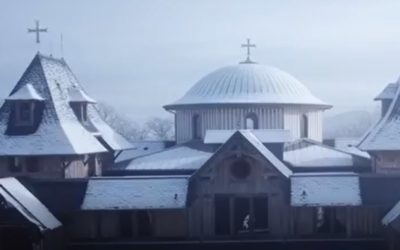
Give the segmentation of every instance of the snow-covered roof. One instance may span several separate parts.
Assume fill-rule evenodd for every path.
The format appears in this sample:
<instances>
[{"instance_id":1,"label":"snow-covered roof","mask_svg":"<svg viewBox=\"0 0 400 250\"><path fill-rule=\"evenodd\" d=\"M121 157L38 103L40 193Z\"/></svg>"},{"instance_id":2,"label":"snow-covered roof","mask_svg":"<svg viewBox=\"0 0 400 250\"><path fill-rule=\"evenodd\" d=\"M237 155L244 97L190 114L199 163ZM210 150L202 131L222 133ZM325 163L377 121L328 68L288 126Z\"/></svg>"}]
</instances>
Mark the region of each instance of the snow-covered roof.
<instances>
[{"instance_id":1,"label":"snow-covered roof","mask_svg":"<svg viewBox=\"0 0 400 250\"><path fill-rule=\"evenodd\" d=\"M396 92L398 88L399 84L398 82L394 83L391 83L387 85L379 95L374 98L374 100L383 100L387 99L390 100L395 98Z\"/></svg>"},{"instance_id":2,"label":"snow-covered roof","mask_svg":"<svg viewBox=\"0 0 400 250\"><path fill-rule=\"evenodd\" d=\"M365 133L357 147L364 151L383 151L400 150L400 92L400 88L397 88L395 96L389 107L387 111L380 121Z\"/></svg>"},{"instance_id":3,"label":"snow-covered roof","mask_svg":"<svg viewBox=\"0 0 400 250\"><path fill-rule=\"evenodd\" d=\"M69 102L81 102L92 103L96 103L96 101L85 93L82 89L79 88L74 86L68 90L69 94L68 98Z\"/></svg>"},{"instance_id":4,"label":"snow-covered roof","mask_svg":"<svg viewBox=\"0 0 400 250\"><path fill-rule=\"evenodd\" d=\"M387 226L388 225L398 218L400 214L400 201L398 202L397 202L393 208L383 217L382 221L381 221L383 225Z\"/></svg>"},{"instance_id":5,"label":"snow-covered roof","mask_svg":"<svg viewBox=\"0 0 400 250\"><path fill-rule=\"evenodd\" d=\"M321 108L327 108L331 107L316 97L299 81L289 74L276 68L254 63L244 63L221 68L205 76L192 87L182 98L171 104L164 107L167 109L174 109L188 105L221 104L290 104L315 105Z\"/></svg>"},{"instance_id":6,"label":"snow-covered roof","mask_svg":"<svg viewBox=\"0 0 400 250\"><path fill-rule=\"evenodd\" d=\"M181 144L156 153L136 158L129 162L126 168L128 170L197 170L211 157L213 153L210 147L194 143L184 143L186 144Z\"/></svg>"},{"instance_id":7,"label":"snow-covered roof","mask_svg":"<svg viewBox=\"0 0 400 250\"><path fill-rule=\"evenodd\" d=\"M288 177L292 175L292 171L280 160L270 151L265 147L262 143L251 131L247 130L240 130L235 133L239 133L251 143L261 154L268 161L281 173L285 176Z\"/></svg>"},{"instance_id":8,"label":"snow-covered roof","mask_svg":"<svg viewBox=\"0 0 400 250\"><path fill-rule=\"evenodd\" d=\"M0 109L0 146L0 155L69 155L95 153L108 151L102 144L95 136L101 136L106 143L114 150L119 150L132 147L129 143L106 124L102 120L93 105L88 105L88 118L95 128L96 132L90 131L78 120L71 107L69 101L69 89L76 88L83 90L77 79L63 59L57 59L37 54L11 93L10 97L29 84L33 87L40 96L44 98L44 106L41 119L36 130L31 133L22 135L12 135L7 133L11 109L11 103L5 101Z\"/></svg>"},{"instance_id":9,"label":"snow-covered roof","mask_svg":"<svg viewBox=\"0 0 400 250\"><path fill-rule=\"evenodd\" d=\"M294 142L289 143L285 146L284 157L284 161L289 163L293 167L354 167L354 156L350 153L336 149L332 147L307 139L301 139Z\"/></svg>"},{"instance_id":10,"label":"snow-covered roof","mask_svg":"<svg viewBox=\"0 0 400 250\"><path fill-rule=\"evenodd\" d=\"M29 83L27 84L6 98L5 99L5 100L10 101L31 101L33 100L38 101L42 101L45 99L39 95L32 85L32 84Z\"/></svg>"},{"instance_id":11,"label":"snow-covered roof","mask_svg":"<svg viewBox=\"0 0 400 250\"><path fill-rule=\"evenodd\" d=\"M120 153L115 160L115 162L122 162L127 160L131 160L138 157L147 155L162 151L163 150L168 146L169 142L165 141L134 141L136 142L132 142L133 149L125 150Z\"/></svg>"},{"instance_id":12,"label":"snow-covered roof","mask_svg":"<svg viewBox=\"0 0 400 250\"><path fill-rule=\"evenodd\" d=\"M362 204L359 179L358 175L351 173L312 173L308 174L294 174L291 178L291 206L358 206Z\"/></svg>"},{"instance_id":13,"label":"snow-covered roof","mask_svg":"<svg viewBox=\"0 0 400 250\"><path fill-rule=\"evenodd\" d=\"M27 189L16 179L11 177L9 178L0 178L0 195L10 204L14 207L27 219L38 227L42 231L54 229L61 226L61 224L45 206Z\"/></svg>"},{"instance_id":14,"label":"snow-covered roof","mask_svg":"<svg viewBox=\"0 0 400 250\"><path fill-rule=\"evenodd\" d=\"M136 209L181 209L186 207L188 187L188 177L183 177L175 176L173 177L142 177L110 178L95 178L89 180L83 203L81 208L84 210L113 210Z\"/></svg>"},{"instance_id":15,"label":"snow-covered roof","mask_svg":"<svg viewBox=\"0 0 400 250\"><path fill-rule=\"evenodd\" d=\"M291 140L291 136L290 131L281 129L262 129L260 130L251 130L252 134L253 134L263 143L280 143L287 142ZM204 143L209 144L222 144L226 142L237 130L207 130L204 140Z\"/></svg>"}]
</instances>

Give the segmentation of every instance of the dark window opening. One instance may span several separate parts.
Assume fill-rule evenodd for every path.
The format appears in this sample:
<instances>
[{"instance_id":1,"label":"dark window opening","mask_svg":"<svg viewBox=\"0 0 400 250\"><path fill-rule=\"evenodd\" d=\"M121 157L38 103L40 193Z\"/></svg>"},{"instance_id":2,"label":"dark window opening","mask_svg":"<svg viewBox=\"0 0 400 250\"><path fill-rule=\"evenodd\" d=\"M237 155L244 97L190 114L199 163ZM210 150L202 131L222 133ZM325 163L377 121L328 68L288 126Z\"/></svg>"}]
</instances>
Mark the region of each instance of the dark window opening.
<instances>
[{"instance_id":1,"label":"dark window opening","mask_svg":"<svg viewBox=\"0 0 400 250\"><path fill-rule=\"evenodd\" d=\"M138 237L143 238L147 238L152 236L152 219L150 213L147 211L143 210L137 212L138 232Z\"/></svg>"},{"instance_id":2,"label":"dark window opening","mask_svg":"<svg viewBox=\"0 0 400 250\"><path fill-rule=\"evenodd\" d=\"M232 164L230 169L233 176L238 179L243 179L247 178L250 174L251 170L251 166L250 165L247 161L243 159L238 159L240 160L237 160Z\"/></svg>"},{"instance_id":3,"label":"dark window opening","mask_svg":"<svg viewBox=\"0 0 400 250\"><path fill-rule=\"evenodd\" d=\"M265 232L268 228L268 198L264 197L255 197L253 200L254 220L254 231L257 232Z\"/></svg>"},{"instance_id":4,"label":"dark window opening","mask_svg":"<svg viewBox=\"0 0 400 250\"><path fill-rule=\"evenodd\" d=\"M216 196L214 201L215 203L215 229L216 235L229 235L230 233L230 216L231 218L230 209L230 200L228 196Z\"/></svg>"},{"instance_id":5,"label":"dark window opening","mask_svg":"<svg viewBox=\"0 0 400 250\"><path fill-rule=\"evenodd\" d=\"M252 234L267 234L269 226L268 207L268 196L244 197L236 197L232 195L216 195L214 199L215 209L215 229L216 235L236 235L236 236Z\"/></svg>"},{"instance_id":6,"label":"dark window opening","mask_svg":"<svg viewBox=\"0 0 400 250\"><path fill-rule=\"evenodd\" d=\"M30 157L26 158L26 167L28 172L38 172L40 168L38 158L36 157Z\"/></svg>"},{"instance_id":7,"label":"dark window opening","mask_svg":"<svg viewBox=\"0 0 400 250\"><path fill-rule=\"evenodd\" d=\"M346 232L346 228L344 224L340 221L337 215L336 210L334 207L319 207L315 209L315 229L317 233L326 234L343 234Z\"/></svg>"},{"instance_id":8,"label":"dark window opening","mask_svg":"<svg viewBox=\"0 0 400 250\"><path fill-rule=\"evenodd\" d=\"M234 221L235 229L236 234L243 234L249 232L252 225L250 209L250 199L248 198L235 198L234 203L234 213L235 217Z\"/></svg>"},{"instance_id":9,"label":"dark window opening","mask_svg":"<svg viewBox=\"0 0 400 250\"><path fill-rule=\"evenodd\" d=\"M192 121L192 134L193 132L192 138L195 139L201 139L201 120L199 115L197 114L193 116Z\"/></svg>"},{"instance_id":10,"label":"dark window opening","mask_svg":"<svg viewBox=\"0 0 400 250\"><path fill-rule=\"evenodd\" d=\"M92 176L96 175L96 156L94 155L89 155L88 162L88 176Z\"/></svg>"},{"instance_id":11,"label":"dark window opening","mask_svg":"<svg viewBox=\"0 0 400 250\"><path fill-rule=\"evenodd\" d=\"M15 157L9 157L8 162L8 168L10 172L21 172L22 170L22 163L21 158Z\"/></svg>"},{"instance_id":12,"label":"dark window opening","mask_svg":"<svg viewBox=\"0 0 400 250\"><path fill-rule=\"evenodd\" d=\"M307 138L308 136L308 117L306 115L302 115L300 119L300 137L303 138Z\"/></svg>"},{"instance_id":13,"label":"dark window opening","mask_svg":"<svg viewBox=\"0 0 400 250\"><path fill-rule=\"evenodd\" d=\"M79 121L83 122L87 121L87 103L81 102L72 102L74 103L70 103L70 105Z\"/></svg>"},{"instance_id":14,"label":"dark window opening","mask_svg":"<svg viewBox=\"0 0 400 250\"><path fill-rule=\"evenodd\" d=\"M252 113L246 116L245 123L245 128L248 129L259 129L258 118L256 114Z\"/></svg>"},{"instance_id":15,"label":"dark window opening","mask_svg":"<svg viewBox=\"0 0 400 250\"><path fill-rule=\"evenodd\" d=\"M120 223L120 234L122 238L132 238L133 234L133 226L132 221L133 223L132 216L132 212L130 211L120 211L119 215Z\"/></svg>"},{"instance_id":16,"label":"dark window opening","mask_svg":"<svg viewBox=\"0 0 400 250\"><path fill-rule=\"evenodd\" d=\"M33 125L34 121L34 103L32 102L18 102L14 105L16 105L16 110L15 115L16 113L16 125L23 126L29 126Z\"/></svg>"}]
</instances>

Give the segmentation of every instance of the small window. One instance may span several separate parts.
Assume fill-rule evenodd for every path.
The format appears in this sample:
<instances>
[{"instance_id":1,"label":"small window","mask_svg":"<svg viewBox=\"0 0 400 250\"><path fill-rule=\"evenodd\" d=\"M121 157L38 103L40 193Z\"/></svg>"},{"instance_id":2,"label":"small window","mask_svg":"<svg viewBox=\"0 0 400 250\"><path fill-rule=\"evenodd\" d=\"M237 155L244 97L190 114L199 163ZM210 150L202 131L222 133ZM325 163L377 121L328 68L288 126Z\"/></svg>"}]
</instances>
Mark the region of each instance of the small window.
<instances>
[{"instance_id":1,"label":"small window","mask_svg":"<svg viewBox=\"0 0 400 250\"><path fill-rule=\"evenodd\" d=\"M87 121L87 103L79 102L75 102L70 104L75 114L79 121L83 122Z\"/></svg>"},{"instance_id":2,"label":"small window","mask_svg":"<svg viewBox=\"0 0 400 250\"><path fill-rule=\"evenodd\" d=\"M19 102L15 104L16 106L16 113L15 111L16 117L16 124L20 126L29 126L33 125L34 118L33 120L34 112L34 103L32 102Z\"/></svg>"},{"instance_id":3,"label":"small window","mask_svg":"<svg viewBox=\"0 0 400 250\"><path fill-rule=\"evenodd\" d=\"M300 137L303 138L307 138L308 136L308 117L304 114L303 114L300 119Z\"/></svg>"},{"instance_id":4,"label":"small window","mask_svg":"<svg viewBox=\"0 0 400 250\"><path fill-rule=\"evenodd\" d=\"M193 136L192 134L193 139L200 139L201 137L201 120L199 115L197 114L193 116L192 121L192 130Z\"/></svg>"},{"instance_id":5,"label":"small window","mask_svg":"<svg viewBox=\"0 0 400 250\"><path fill-rule=\"evenodd\" d=\"M29 157L27 158L26 159L26 168L28 172L38 172L40 168L39 167L39 162L37 157Z\"/></svg>"},{"instance_id":6,"label":"small window","mask_svg":"<svg viewBox=\"0 0 400 250\"><path fill-rule=\"evenodd\" d=\"M258 123L258 118L256 114L252 113L246 116L245 123L245 129L257 129L259 128Z\"/></svg>"},{"instance_id":7,"label":"small window","mask_svg":"<svg viewBox=\"0 0 400 250\"><path fill-rule=\"evenodd\" d=\"M8 167L10 172L21 172L22 170L22 163L21 158L17 157L9 157L8 162Z\"/></svg>"}]
</instances>

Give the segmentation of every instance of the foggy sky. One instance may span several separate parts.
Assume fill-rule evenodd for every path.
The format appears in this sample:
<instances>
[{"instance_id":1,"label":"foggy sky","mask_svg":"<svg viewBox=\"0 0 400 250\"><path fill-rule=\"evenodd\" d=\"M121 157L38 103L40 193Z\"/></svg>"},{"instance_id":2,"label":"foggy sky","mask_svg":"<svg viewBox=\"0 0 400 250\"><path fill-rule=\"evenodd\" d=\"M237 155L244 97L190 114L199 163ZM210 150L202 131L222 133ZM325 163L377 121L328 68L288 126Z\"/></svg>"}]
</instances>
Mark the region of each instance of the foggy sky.
<instances>
[{"instance_id":1,"label":"foggy sky","mask_svg":"<svg viewBox=\"0 0 400 250\"><path fill-rule=\"evenodd\" d=\"M111 104L121 112L140 122L151 116L168 116L161 107L179 98L200 78L216 68L237 63L245 58L245 50L239 47L248 36L257 45L252 57L257 62L275 66L293 75L306 85L314 95L334 106L330 114L357 109L373 109L377 106L372 100L387 83L395 81L400 76L400 14L400 1L347 1L343 0L329 1L250 1L224 1L208 0L190 1L148 0L144 1L122 0L114 1L86 0L57 1L53 0L17 1L0 0L0 97L4 98L15 84L37 51L34 34L27 34L27 28L33 28L35 19L40 19L41 25L49 28L49 33L42 35L41 52L61 58L60 33L64 36L64 57L84 87L94 99Z\"/></svg>"}]
</instances>

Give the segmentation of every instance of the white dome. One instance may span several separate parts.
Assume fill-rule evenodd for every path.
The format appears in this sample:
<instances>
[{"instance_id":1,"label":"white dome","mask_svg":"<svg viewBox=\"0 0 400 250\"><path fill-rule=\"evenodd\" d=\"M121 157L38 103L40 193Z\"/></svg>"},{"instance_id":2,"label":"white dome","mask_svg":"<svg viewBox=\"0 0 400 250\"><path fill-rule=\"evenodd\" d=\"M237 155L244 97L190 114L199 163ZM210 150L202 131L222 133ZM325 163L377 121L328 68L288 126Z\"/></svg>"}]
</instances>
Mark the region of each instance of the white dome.
<instances>
[{"instance_id":1,"label":"white dome","mask_svg":"<svg viewBox=\"0 0 400 250\"><path fill-rule=\"evenodd\" d=\"M179 100L169 105L164 106L167 109L172 109L187 105L232 104L290 104L313 105L321 106L323 108L329 108L330 106L323 102L312 94L302 83L289 74L276 68L253 63L241 63L243 64L234 65L221 68L205 76L199 81Z\"/></svg>"}]
</instances>

